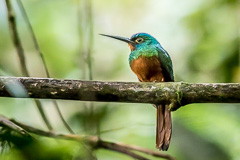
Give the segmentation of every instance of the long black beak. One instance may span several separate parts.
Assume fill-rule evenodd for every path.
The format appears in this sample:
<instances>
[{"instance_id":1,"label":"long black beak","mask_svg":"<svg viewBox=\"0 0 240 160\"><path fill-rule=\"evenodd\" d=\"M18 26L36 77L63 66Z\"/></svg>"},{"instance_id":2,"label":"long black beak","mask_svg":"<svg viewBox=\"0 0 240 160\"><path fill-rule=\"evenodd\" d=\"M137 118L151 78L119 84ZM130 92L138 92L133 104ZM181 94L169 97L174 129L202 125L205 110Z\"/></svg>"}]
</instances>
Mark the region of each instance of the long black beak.
<instances>
[{"instance_id":1,"label":"long black beak","mask_svg":"<svg viewBox=\"0 0 240 160\"><path fill-rule=\"evenodd\" d=\"M100 35L108 37L119 40L123 41L127 43L134 43L128 38L122 37L109 35L104 34L100 34Z\"/></svg>"}]
</instances>

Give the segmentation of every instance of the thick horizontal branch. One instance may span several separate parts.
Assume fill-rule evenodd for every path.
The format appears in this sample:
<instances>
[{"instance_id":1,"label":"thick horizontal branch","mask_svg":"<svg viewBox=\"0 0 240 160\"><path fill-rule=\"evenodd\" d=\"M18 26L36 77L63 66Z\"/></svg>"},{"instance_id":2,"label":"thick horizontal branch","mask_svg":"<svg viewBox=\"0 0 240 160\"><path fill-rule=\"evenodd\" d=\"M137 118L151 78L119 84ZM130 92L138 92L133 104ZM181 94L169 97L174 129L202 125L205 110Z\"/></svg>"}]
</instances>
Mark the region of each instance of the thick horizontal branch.
<instances>
[{"instance_id":1,"label":"thick horizontal branch","mask_svg":"<svg viewBox=\"0 0 240 160\"><path fill-rule=\"evenodd\" d=\"M90 101L113 102L145 103L158 104L164 103L169 104L173 102L179 104L178 106L193 103L240 103L240 83L195 83L197 84L181 82L157 83L135 82L108 82L92 81L70 80L66 80L46 78L33 78L17 77L19 78L0 77L0 97L30 98L49 99L58 99L73 100Z\"/></svg>"}]
</instances>

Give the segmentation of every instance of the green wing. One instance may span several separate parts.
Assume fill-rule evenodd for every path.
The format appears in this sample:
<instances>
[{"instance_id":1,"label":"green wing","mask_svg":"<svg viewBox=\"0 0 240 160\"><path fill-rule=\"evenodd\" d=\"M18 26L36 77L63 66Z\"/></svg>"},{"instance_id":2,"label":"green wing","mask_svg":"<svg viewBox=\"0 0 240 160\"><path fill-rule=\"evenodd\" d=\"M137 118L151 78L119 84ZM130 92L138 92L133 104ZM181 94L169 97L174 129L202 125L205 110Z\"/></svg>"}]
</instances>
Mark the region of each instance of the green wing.
<instances>
[{"instance_id":1,"label":"green wing","mask_svg":"<svg viewBox=\"0 0 240 160\"><path fill-rule=\"evenodd\" d=\"M157 48L158 52L159 60L162 66L163 70L163 74L165 78L165 81L169 82L173 82L174 80L173 70L172 66L172 62L170 57L168 53L160 46L158 47Z\"/></svg>"}]
</instances>

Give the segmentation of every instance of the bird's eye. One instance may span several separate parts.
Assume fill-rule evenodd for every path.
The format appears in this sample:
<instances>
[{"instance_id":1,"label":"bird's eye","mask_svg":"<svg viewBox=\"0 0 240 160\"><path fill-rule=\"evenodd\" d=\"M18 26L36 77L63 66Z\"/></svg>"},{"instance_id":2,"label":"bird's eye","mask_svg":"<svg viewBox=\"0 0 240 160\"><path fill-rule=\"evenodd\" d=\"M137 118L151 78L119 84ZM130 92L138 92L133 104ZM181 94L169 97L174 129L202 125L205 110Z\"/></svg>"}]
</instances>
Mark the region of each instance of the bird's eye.
<instances>
[{"instance_id":1,"label":"bird's eye","mask_svg":"<svg viewBox=\"0 0 240 160\"><path fill-rule=\"evenodd\" d=\"M144 41L143 38L138 38L134 41L137 43L142 43Z\"/></svg>"}]
</instances>

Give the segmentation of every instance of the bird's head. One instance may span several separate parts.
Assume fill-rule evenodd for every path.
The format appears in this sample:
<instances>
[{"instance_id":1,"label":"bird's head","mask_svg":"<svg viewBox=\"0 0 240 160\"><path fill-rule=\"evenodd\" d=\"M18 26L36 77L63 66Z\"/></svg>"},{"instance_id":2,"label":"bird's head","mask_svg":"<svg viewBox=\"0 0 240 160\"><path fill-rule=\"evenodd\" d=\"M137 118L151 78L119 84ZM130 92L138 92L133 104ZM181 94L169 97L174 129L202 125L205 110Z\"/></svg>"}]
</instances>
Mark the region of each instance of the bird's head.
<instances>
[{"instance_id":1,"label":"bird's head","mask_svg":"<svg viewBox=\"0 0 240 160\"><path fill-rule=\"evenodd\" d=\"M150 35L146 33L137 33L133 35L132 34L131 38L127 38L123 37L115 36L103 34L101 34L99 35L105 36L119 40L123 41L127 43L128 43L129 46L131 50L132 51L136 50L142 47L148 47L146 46L156 45L160 43L155 39L155 38Z\"/></svg>"}]
</instances>

